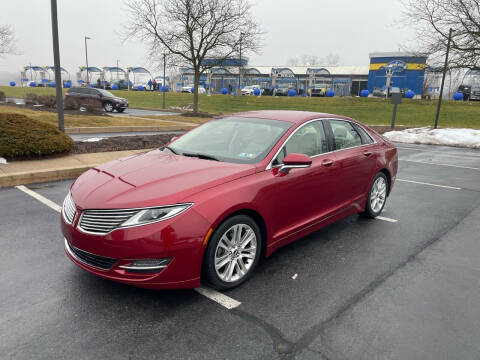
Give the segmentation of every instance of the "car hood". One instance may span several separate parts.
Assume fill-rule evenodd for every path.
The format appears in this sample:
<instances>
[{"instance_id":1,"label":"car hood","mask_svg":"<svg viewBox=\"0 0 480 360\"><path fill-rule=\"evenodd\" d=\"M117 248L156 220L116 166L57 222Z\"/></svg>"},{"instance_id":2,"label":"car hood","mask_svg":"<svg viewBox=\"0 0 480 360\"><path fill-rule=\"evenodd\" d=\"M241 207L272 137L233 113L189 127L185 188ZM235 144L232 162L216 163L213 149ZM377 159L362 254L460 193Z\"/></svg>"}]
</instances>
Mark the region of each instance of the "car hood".
<instances>
[{"instance_id":1,"label":"car hood","mask_svg":"<svg viewBox=\"0 0 480 360\"><path fill-rule=\"evenodd\" d=\"M255 173L255 166L250 164L237 164L213 161L164 153L158 149L147 153L135 155L103 164L92 169L83 174L76 180L71 189L72 196L77 206L83 209L104 209L146 207L173 204L181 202L188 202L190 196L196 193L251 174Z\"/></svg>"}]
</instances>

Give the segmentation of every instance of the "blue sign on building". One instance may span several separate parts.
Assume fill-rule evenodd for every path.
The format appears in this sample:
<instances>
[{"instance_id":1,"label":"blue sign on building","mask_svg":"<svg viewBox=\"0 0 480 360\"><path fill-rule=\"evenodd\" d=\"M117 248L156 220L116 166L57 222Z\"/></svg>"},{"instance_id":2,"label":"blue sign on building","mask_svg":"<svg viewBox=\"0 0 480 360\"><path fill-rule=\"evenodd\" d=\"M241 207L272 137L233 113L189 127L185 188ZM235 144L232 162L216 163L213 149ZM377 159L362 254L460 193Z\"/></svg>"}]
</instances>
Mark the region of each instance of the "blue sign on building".
<instances>
[{"instance_id":1,"label":"blue sign on building","mask_svg":"<svg viewBox=\"0 0 480 360\"><path fill-rule=\"evenodd\" d=\"M421 95L422 93L426 63L427 57L419 56L413 54L400 52L398 53L378 53L370 54L370 66L368 80L368 88L369 92L373 92L374 88L385 89L387 80L387 75L390 70L392 75L391 80L391 86L414 91L416 95Z\"/></svg>"}]
</instances>

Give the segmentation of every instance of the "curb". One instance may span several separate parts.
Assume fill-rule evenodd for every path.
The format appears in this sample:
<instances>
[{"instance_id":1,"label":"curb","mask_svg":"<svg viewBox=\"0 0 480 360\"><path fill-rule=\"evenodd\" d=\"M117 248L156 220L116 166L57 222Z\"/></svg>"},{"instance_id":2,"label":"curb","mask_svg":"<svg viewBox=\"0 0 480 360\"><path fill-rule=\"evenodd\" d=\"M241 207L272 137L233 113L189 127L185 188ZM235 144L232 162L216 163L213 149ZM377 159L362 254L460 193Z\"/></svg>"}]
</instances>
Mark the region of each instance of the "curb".
<instances>
[{"instance_id":1,"label":"curb","mask_svg":"<svg viewBox=\"0 0 480 360\"><path fill-rule=\"evenodd\" d=\"M182 128L183 125L176 128L167 128L164 126L130 126L108 127L74 127L66 128L65 131L68 134L85 134L104 133L108 133L141 132L153 132L157 131L166 133L171 132L184 131L188 131L189 129Z\"/></svg>"},{"instance_id":2,"label":"curb","mask_svg":"<svg viewBox=\"0 0 480 360\"><path fill-rule=\"evenodd\" d=\"M90 166L86 165L84 166L73 167L65 168L60 168L36 171L37 172L21 172L10 175L0 175L0 188L34 183L61 180L73 179L79 176L84 172L95 166L93 165Z\"/></svg>"}]
</instances>

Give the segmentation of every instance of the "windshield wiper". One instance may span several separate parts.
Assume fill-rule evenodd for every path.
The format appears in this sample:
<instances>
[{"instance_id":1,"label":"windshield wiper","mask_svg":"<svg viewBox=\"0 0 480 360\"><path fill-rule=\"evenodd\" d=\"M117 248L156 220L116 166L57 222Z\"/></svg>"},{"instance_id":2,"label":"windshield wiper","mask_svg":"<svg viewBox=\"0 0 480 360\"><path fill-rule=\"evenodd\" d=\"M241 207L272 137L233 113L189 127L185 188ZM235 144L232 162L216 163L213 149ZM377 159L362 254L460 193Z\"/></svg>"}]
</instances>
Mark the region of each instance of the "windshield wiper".
<instances>
[{"instance_id":1,"label":"windshield wiper","mask_svg":"<svg viewBox=\"0 0 480 360\"><path fill-rule=\"evenodd\" d=\"M218 161L220 161L219 159L213 156L204 154L194 153L184 153L186 152L182 153L183 156L192 157L196 157L202 159Z\"/></svg>"},{"instance_id":2,"label":"windshield wiper","mask_svg":"<svg viewBox=\"0 0 480 360\"><path fill-rule=\"evenodd\" d=\"M173 149L169 146L163 146L162 150L164 149L168 149L170 151L174 154L178 155L178 153Z\"/></svg>"}]
</instances>

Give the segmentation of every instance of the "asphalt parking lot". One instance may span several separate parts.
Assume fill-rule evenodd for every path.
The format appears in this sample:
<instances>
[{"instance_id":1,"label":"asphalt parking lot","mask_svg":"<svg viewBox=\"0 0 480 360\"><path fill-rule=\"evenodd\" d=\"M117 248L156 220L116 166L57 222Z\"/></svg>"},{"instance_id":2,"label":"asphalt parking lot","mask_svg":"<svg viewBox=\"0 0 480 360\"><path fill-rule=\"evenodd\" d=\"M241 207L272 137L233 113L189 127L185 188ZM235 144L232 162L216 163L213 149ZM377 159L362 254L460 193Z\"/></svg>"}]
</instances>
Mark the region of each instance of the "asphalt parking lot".
<instances>
[{"instance_id":1,"label":"asphalt parking lot","mask_svg":"<svg viewBox=\"0 0 480 360\"><path fill-rule=\"evenodd\" d=\"M367 220L354 215L279 250L258 266L255 276L242 286L224 294L239 305L230 309L195 290L159 291L139 289L101 279L78 268L64 254L59 215L52 207L60 206L72 180L30 185L26 188L0 188L0 358L14 359L307 359L479 359L480 353L480 151L447 147L398 144L400 157L398 180L387 203L383 220ZM49 206L28 193L28 188L54 203Z\"/></svg>"}]
</instances>

